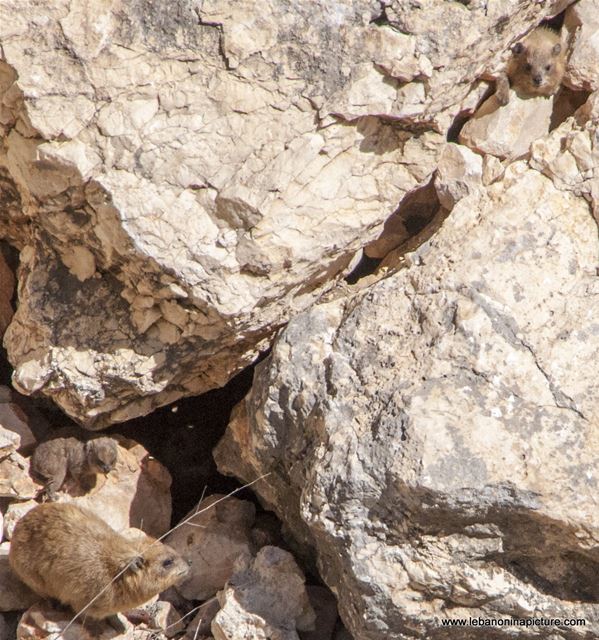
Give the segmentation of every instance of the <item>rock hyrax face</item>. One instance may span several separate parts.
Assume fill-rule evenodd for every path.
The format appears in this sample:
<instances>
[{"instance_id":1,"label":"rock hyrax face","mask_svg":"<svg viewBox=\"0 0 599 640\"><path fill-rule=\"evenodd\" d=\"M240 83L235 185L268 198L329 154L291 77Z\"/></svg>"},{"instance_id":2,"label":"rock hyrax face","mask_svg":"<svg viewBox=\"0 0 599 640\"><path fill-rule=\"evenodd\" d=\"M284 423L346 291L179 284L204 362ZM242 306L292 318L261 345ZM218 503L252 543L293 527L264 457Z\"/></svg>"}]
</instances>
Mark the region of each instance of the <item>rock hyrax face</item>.
<instances>
[{"instance_id":1,"label":"rock hyrax face","mask_svg":"<svg viewBox=\"0 0 599 640\"><path fill-rule=\"evenodd\" d=\"M565 52L558 35L546 28L539 28L533 32L522 42L516 43L512 50L516 61L515 82L518 88L528 95L550 95L558 89L564 72L564 58Z\"/></svg>"},{"instance_id":2,"label":"rock hyrax face","mask_svg":"<svg viewBox=\"0 0 599 640\"><path fill-rule=\"evenodd\" d=\"M102 437L91 440L86 443L86 453L89 466L91 470L105 474L111 471L115 467L117 459L117 443L113 439L106 437Z\"/></svg>"},{"instance_id":3,"label":"rock hyrax face","mask_svg":"<svg viewBox=\"0 0 599 640\"><path fill-rule=\"evenodd\" d=\"M152 545L144 551L138 560L142 560L137 568L141 568L145 569L147 578L160 585L169 585L181 583L189 576L190 570L189 564L172 548L162 543Z\"/></svg>"}]
</instances>

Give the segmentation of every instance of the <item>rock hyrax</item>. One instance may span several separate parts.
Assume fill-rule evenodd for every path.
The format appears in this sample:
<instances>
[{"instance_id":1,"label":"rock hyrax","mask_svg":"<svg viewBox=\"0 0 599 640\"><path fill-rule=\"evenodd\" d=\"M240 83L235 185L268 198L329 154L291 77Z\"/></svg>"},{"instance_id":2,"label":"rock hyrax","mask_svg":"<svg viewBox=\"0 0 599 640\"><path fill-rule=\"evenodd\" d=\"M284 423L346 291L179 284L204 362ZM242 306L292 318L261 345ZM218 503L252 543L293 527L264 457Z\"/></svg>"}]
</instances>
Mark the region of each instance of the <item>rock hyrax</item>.
<instances>
[{"instance_id":1,"label":"rock hyrax","mask_svg":"<svg viewBox=\"0 0 599 640\"><path fill-rule=\"evenodd\" d=\"M507 73L498 79L496 95L499 102L505 105L509 100L509 90L510 84L520 97L547 96L553 95L560 87L565 72L566 56L566 49L559 34L546 27L538 27L527 36L524 41L516 43L512 49L512 58L508 64Z\"/></svg>"},{"instance_id":2,"label":"rock hyrax","mask_svg":"<svg viewBox=\"0 0 599 640\"><path fill-rule=\"evenodd\" d=\"M68 475L87 489L92 487L97 473L107 473L113 469L116 463L118 447L114 439L107 437L98 437L83 441L75 437L57 437L41 443L35 450L31 460L31 468L34 474L44 482L47 494L51 501L56 499L56 492L60 489Z\"/></svg>"},{"instance_id":3,"label":"rock hyrax","mask_svg":"<svg viewBox=\"0 0 599 640\"><path fill-rule=\"evenodd\" d=\"M182 580L188 575L189 566L174 549L144 534L132 539L119 534L91 511L68 503L45 503L34 508L18 521L10 543L9 562L14 573L37 594L45 598L53 598L72 608L75 613L82 611L93 599L98 598L85 610L84 615L99 620L139 606L155 595ZM111 584L112 579L123 570L122 574Z\"/></svg>"}]
</instances>

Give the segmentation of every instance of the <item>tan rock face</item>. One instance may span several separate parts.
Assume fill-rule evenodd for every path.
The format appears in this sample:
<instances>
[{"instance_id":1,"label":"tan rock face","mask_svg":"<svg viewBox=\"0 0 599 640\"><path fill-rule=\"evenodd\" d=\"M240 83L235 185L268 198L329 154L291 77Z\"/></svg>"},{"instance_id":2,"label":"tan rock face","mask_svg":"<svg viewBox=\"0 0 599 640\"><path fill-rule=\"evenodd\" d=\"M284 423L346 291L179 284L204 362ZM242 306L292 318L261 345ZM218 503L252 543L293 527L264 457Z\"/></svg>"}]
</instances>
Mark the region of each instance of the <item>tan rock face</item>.
<instances>
[{"instance_id":1,"label":"tan rock face","mask_svg":"<svg viewBox=\"0 0 599 640\"><path fill-rule=\"evenodd\" d=\"M597 76L599 65L599 3L595 0L580 0L567 10L565 20L565 27L570 36L571 44L571 50L566 75L566 81L573 87L592 91L599 88L599 80Z\"/></svg>"},{"instance_id":2,"label":"tan rock face","mask_svg":"<svg viewBox=\"0 0 599 640\"><path fill-rule=\"evenodd\" d=\"M398 0L382 5L364 0L341 0L333 10L325 3L259 1L184 3L156 4L112 2L94 5L92 21L86 0L61 0L50 5L10 0L0 7L3 64L0 70L0 121L6 142L0 162L0 185L7 205L0 219L0 232L21 247L20 306L5 338L17 387L26 393L43 392L79 421L97 427L149 412L158 405L221 385L254 358L291 314L306 308L337 282L357 251L380 236L384 224L405 194L428 182L448 128L458 113L474 109L487 86L477 80L486 69L497 67L507 46L546 13L557 12L568 3L501 0L493 5L427 2L409 6Z\"/></svg>"},{"instance_id":3,"label":"tan rock face","mask_svg":"<svg viewBox=\"0 0 599 640\"><path fill-rule=\"evenodd\" d=\"M519 99L514 92L510 91L512 97L506 106L500 106L495 96L491 96L481 107L465 126L460 134L460 143L482 154L489 154L497 156L502 159L506 158L515 159L528 153L532 143L549 132L554 103L554 99L545 97Z\"/></svg>"},{"instance_id":4,"label":"tan rock face","mask_svg":"<svg viewBox=\"0 0 599 640\"><path fill-rule=\"evenodd\" d=\"M16 404L9 401L10 396L9 394L5 403L0 396L0 456L6 451L10 450L31 451L36 442L36 439L31 429L29 422L29 418L21 408Z\"/></svg>"},{"instance_id":5,"label":"tan rock face","mask_svg":"<svg viewBox=\"0 0 599 640\"><path fill-rule=\"evenodd\" d=\"M69 611L61 611L53 608L47 602L42 602L31 607L22 615L17 631L17 640L36 640L42 637L52 637L59 634L71 621L73 614ZM78 619L72 623L65 635L67 637L71 636L80 640L133 640L138 638L133 627L122 615L118 618L125 627L124 633L118 633L106 622L97 623L95 628L91 629Z\"/></svg>"},{"instance_id":6,"label":"tan rock face","mask_svg":"<svg viewBox=\"0 0 599 640\"><path fill-rule=\"evenodd\" d=\"M0 497L13 499L24 500L30 499L35 497L42 487L31 479L29 472L29 460L14 452L0 459Z\"/></svg>"},{"instance_id":7,"label":"tan rock face","mask_svg":"<svg viewBox=\"0 0 599 640\"><path fill-rule=\"evenodd\" d=\"M119 450L119 455L115 469L106 476L99 475L96 486L88 494L72 496L66 493L62 494L61 501L73 502L79 506L89 509L102 518L118 532L130 527L136 527L155 537L163 535L170 527L172 501L170 492L171 480L170 474L162 464L148 454L144 447L131 441L122 440Z\"/></svg>"},{"instance_id":8,"label":"tan rock face","mask_svg":"<svg viewBox=\"0 0 599 640\"><path fill-rule=\"evenodd\" d=\"M237 570L223 591L218 593L218 597L221 608L212 622L211 629L215 640L242 640L249 637L259 640L300 640L296 630L310 630L314 627L315 615L310 603L304 583L304 577L290 553L276 547L263 547L254 560L247 559L239 562Z\"/></svg>"},{"instance_id":9,"label":"tan rock face","mask_svg":"<svg viewBox=\"0 0 599 640\"><path fill-rule=\"evenodd\" d=\"M221 469L249 480L270 470L268 481L254 485L264 501L272 506L300 540L316 546L322 575L338 596L342 616L356 639L382 640L431 637L442 618L532 616L586 618L586 632L599 633L595 544L599 526L596 506L598 449L599 391L593 365L599 356L597 257L599 253L596 225L587 202L561 183L559 188L525 161L509 164L504 178L459 200L435 236L406 258L407 268L373 285L354 298L322 304L295 318L278 339L271 356L258 367L252 392L236 414L216 456ZM582 158L584 136L594 135L594 122L564 125L552 135L572 141L573 157ZM551 136L547 149L539 144L533 164L547 172L559 170ZM587 183L581 176L576 189Z\"/></svg>"},{"instance_id":10,"label":"tan rock face","mask_svg":"<svg viewBox=\"0 0 599 640\"><path fill-rule=\"evenodd\" d=\"M250 530L255 518L255 506L250 502L231 498L218 502L223 496L215 494L199 503L195 511L199 513L186 524L180 525L165 539L165 543L174 548L190 563L191 570L189 578L175 589L188 600L204 600L216 594L231 576L237 559L250 553L251 547ZM188 520L193 511L182 520Z\"/></svg>"},{"instance_id":11,"label":"tan rock face","mask_svg":"<svg viewBox=\"0 0 599 640\"><path fill-rule=\"evenodd\" d=\"M9 505L4 516L4 520L2 525L4 537L6 540L10 540L15 527L19 519L38 504L35 500L28 500L23 502L14 502Z\"/></svg>"}]
</instances>

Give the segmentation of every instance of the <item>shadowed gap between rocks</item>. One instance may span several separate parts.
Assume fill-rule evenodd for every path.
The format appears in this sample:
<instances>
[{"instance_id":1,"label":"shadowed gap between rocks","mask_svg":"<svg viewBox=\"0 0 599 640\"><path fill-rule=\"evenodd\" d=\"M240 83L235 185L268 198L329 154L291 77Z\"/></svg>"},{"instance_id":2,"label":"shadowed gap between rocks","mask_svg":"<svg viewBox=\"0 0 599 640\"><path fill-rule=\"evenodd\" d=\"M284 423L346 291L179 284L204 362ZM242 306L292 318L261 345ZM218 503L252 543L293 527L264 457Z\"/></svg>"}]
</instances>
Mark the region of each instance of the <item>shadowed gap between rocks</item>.
<instances>
[{"instance_id":1,"label":"shadowed gap between rocks","mask_svg":"<svg viewBox=\"0 0 599 640\"><path fill-rule=\"evenodd\" d=\"M212 456L212 450L224 433L232 409L248 392L252 384L254 365L242 371L223 387L195 397L186 398L158 409L148 415L116 425L104 431L107 435L121 434L140 443L170 471L173 482L171 489L173 512L173 523L177 522L197 504L204 490L207 496L213 493L228 493L241 485L232 478L219 474ZM256 501L250 489L238 493L235 497Z\"/></svg>"},{"instance_id":2,"label":"shadowed gap between rocks","mask_svg":"<svg viewBox=\"0 0 599 640\"><path fill-rule=\"evenodd\" d=\"M407 252L415 249L432 236L438 225L432 224L442 209L434 185L433 177L426 184L406 194L396 209L385 222L382 233L379 237L364 248L362 258L352 271L345 279L348 284L353 285L363 278L373 274L382 266L390 266L394 263L398 263L401 257Z\"/></svg>"}]
</instances>

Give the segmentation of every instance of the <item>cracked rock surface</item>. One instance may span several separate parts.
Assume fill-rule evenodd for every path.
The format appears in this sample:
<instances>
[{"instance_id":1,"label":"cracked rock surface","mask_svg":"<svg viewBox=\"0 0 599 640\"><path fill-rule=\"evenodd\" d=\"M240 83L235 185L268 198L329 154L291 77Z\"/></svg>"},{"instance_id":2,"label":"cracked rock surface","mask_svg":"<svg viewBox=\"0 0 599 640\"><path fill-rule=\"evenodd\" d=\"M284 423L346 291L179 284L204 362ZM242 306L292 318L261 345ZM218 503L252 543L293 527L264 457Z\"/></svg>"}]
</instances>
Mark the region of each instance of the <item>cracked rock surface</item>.
<instances>
[{"instance_id":1,"label":"cracked rock surface","mask_svg":"<svg viewBox=\"0 0 599 640\"><path fill-rule=\"evenodd\" d=\"M448 128L458 114L473 110L489 86L478 78L498 66L507 47L541 16L559 11L568 3L501 0L492 4L423 2L413 6L398 1L346 0L306 5L303 1L169 2L59 0L50 4L26 0L7 0L0 5L0 125L5 144L0 155L0 233L20 248L19 307L5 338L17 388L26 393L45 393L78 421L94 429L142 414L177 398L221 386L268 345L275 331L294 314L307 308L342 277L357 251L379 237L385 222L404 196L430 180Z\"/></svg>"},{"instance_id":2,"label":"cracked rock surface","mask_svg":"<svg viewBox=\"0 0 599 640\"><path fill-rule=\"evenodd\" d=\"M599 392L594 367L599 354L599 283L595 272L598 254L597 228L586 200L554 186L548 178L522 161L510 165L503 179L485 189L473 189L458 202L436 235L407 257L407 267L352 298L321 304L295 318L277 340L271 356L258 366L252 391L238 408L216 455L221 469L249 480L270 471L269 482L255 485L258 492L302 542L314 546L323 577L338 596L341 614L356 639L450 638L440 619L478 617L586 618L586 628L535 630L536 638L577 638L599 633L598 534L597 487ZM507 637L508 630L495 629L486 638ZM480 637L471 628L459 638Z\"/></svg>"}]
</instances>

